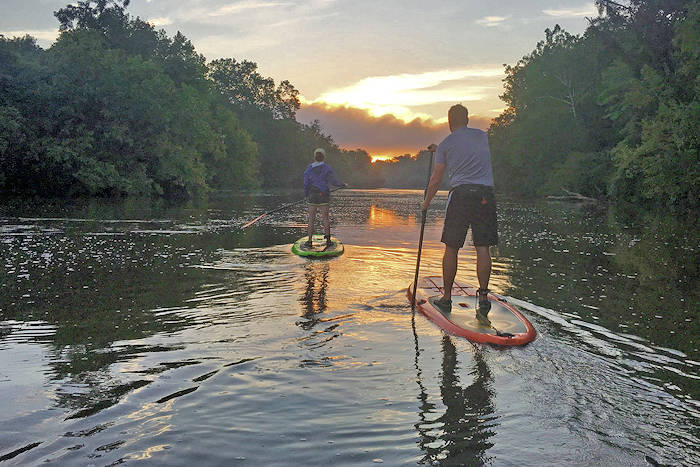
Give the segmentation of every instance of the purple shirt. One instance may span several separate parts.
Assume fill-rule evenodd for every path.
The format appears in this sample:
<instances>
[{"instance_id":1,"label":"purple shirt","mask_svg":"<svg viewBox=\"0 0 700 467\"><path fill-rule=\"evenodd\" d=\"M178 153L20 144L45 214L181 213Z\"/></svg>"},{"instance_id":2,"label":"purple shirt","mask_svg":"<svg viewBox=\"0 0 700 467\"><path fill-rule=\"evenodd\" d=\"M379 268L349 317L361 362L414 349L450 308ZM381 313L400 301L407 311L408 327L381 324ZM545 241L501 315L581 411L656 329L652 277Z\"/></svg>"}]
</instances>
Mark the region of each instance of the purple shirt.
<instances>
[{"instance_id":1,"label":"purple shirt","mask_svg":"<svg viewBox=\"0 0 700 467\"><path fill-rule=\"evenodd\" d=\"M327 164L323 162L314 162L307 167L304 173L304 186L305 196L309 195L310 186L313 186L325 193L330 193L329 185L340 186L345 185L337 179L332 168Z\"/></svg>"}]
</instances>

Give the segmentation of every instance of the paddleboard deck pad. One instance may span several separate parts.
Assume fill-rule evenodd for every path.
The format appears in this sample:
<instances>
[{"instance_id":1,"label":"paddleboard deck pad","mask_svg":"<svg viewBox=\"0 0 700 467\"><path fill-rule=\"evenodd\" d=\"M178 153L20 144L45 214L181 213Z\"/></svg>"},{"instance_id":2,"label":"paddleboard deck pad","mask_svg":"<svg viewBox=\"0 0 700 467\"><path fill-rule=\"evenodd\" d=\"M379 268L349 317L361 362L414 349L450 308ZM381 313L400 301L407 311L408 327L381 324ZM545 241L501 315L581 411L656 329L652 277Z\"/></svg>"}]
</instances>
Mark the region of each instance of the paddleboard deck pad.
<instances>
[{"instance_id":1,"label":"paddleboard deck pad","mask_svg":"<svg viewBox=\"0 0 700 467\"><path fill-rule=\"evenodd\" d=\"M448 313L444 313L430 303L430 298L442 296L443 288L442 278L438 276L428 276L419 281L416 296L416 308L427 318L442 329L454 335L463 337L473 342L486 343L507 346L515 346L527 344L535 339L536 332L532 324L512 305L491 293L488 297L491 303L491 308L487 316L489 322L480 321L476 316L477 287L464 283L454 282L452 290L452 310ZM413 299L412 283L407 290L409 302Z\"/></svg>"},{"instance_id":2,"label":"paddleboard deck pad","mask_svg":"<svg viewBox=\"0 0 700 467\"><path fill-rule=\"evenodd\" d=\"M292 252L300 256L307 257L316 257L320 258L325 257L332 257L341 255L344 251L344 245L336 238L331 236L331 245L327 246L325 238L323 235L313 235L312 240L313 247L309 248L304 244L308 240L308 236L305 236L297 240L292 246Z\"/></svg>"}]
</instances>

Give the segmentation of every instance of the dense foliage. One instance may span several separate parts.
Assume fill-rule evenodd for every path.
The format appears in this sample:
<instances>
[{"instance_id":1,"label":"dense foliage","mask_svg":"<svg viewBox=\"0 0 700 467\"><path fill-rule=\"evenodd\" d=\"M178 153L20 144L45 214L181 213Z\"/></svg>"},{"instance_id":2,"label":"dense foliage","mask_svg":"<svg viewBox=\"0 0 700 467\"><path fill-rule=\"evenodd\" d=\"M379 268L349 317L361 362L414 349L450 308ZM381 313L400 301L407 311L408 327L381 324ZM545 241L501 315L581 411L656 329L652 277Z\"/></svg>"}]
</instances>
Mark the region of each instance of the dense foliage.
<instances>
[{"instance_id":1,"label":"dense foliage","mask_svg":"<svg viewBox=\"0 0 700 467\"><path fill-rule=\"evenodd\" d=\"M374 162L375 169L383 181L386 188L425 188L428 179L430 162L430 153L424 150L419 152L415 157L408 154L389 160L379 161ZM442 189L449 189L448 178L444 176Z\"/></svg>"},{"instance_id":2,"label":"dense foliage","mask_svg":"<svg viewBox=\"0 0 700 467\"><path fill-rule=\"evenodd\" d=\"M143 194L176 197L197 195L210 189L244 189L262 186L300 186L303 171L315 147L324 147L340 176L357 187L367 182L371 158L362 151L343 151L317 125L303 125L294 118L299 105L298 92L287 80L276 86L273 80L259 75L255 62L227 59L207 62L180 32L171 38L148 23L125 13L129 0L79 1L56 12L62 34L49 50L40 49L32 38L7 39L0 36L0 193L54 196Z\"/></svg>"},{"instance_id":3,"label":"dense foliage","mask_svg":"<svg viewBox=\"0 0 700 467\"><path fill-rule=\"evenodd\" d=\"M700 2L676 0L633 0L624 5L606 0L600 0L596 3L603 15L593 20L583 36L571 36L558 26L548 30L536 49L513 66L506 66L505 92L502 98L509 107L490 127L490 134L496 179L519 182L500 187L521 195L543 195L565 188L586 195L670 210L678 215L696 212L698 207L700 102Z\"/></svg>"},{"instance_id":4,"label":"dense foliage","mask_svg":"<svg viewBox=\"0 0 700 467\"><path fill-rule=\"evenodd\" d=\"M226 58L208 62L180 32L171 38L148 23L125 13L129 0L83 0L57 11L61 35L49 50L40 49L31 37L8 39L0 36L0 193L55 195L113 195L136 194L191 196L211 189L245 189L259 187L299 187L314 147L323 147L340 178L355 187L424 187L428 153L372 164L365 150L341 150L316 122L308 126L295 120L299 104L298 92L289 81L276 82L259 74L255 62ZM506 66L504 101L508 107L489 128L496 182L500 191L529 196L553 195L563 188L589 196L662 208L680 216L698 211L700 98L700 0L631 0L623 4L607 0L596 1L601 13L581 36L571 35L558 26L546 30L544 39L514 66Z\"/></svg>"}]
</instances>

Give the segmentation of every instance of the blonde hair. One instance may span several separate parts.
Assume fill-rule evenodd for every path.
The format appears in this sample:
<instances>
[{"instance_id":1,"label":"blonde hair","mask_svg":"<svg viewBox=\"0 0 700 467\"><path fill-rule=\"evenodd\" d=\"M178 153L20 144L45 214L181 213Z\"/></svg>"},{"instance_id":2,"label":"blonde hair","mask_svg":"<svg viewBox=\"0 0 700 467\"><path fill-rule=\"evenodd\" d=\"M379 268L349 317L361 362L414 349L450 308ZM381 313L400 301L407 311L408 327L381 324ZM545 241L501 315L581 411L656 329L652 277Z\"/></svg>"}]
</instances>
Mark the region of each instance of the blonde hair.
<instances>
[{"instance_id":1,"label":"blonde hair","mask_svg":"<svg viewBox=\"0 0 700 467\"><path fill-rule=\"evenodd\" d=\"M314 159L318 162L320 162L324 160L325 158L325 150L322 148L316 148L314 151Z\"/></svg>"}]
</instances>

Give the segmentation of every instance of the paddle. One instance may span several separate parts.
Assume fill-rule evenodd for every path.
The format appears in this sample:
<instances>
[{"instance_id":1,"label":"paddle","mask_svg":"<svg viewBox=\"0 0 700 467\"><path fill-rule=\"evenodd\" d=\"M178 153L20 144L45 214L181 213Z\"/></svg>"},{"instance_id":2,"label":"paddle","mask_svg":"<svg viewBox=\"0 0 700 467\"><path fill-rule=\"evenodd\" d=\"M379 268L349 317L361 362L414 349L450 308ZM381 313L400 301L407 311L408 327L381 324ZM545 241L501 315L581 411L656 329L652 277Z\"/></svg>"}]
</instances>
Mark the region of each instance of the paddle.
<instances>
[{"instance_id":1,"label":"paddle","mask_svg":"<svg viewBox=\"0 0 700 467\"><path fill-rule=\"evenodd\" d=\"M307 200L304 197L303 199L287 204L273 210L264 213L240 227L244 229L249 226L266 216L283 210L287 208L301 203ZM339 187L328 191L333 192L341 189L346 187Z\"/></svg>"},{"instance_id":2,"label":"paddle","mask_svg":"<svg viewBox=\"0 0 700 467\"><path fill-rule=\"evenodd\" d=\"M418 248L414 285L411 305L413 310L415 307L417 285L419 274L420 263L424 233L424 231L427 215L427 209L422 211L421 227ZM424 199L426 198L429 184L432 173L434 150L430 150L430 159L426 184L424 192Z\"/></svg>"}]
</instances>

